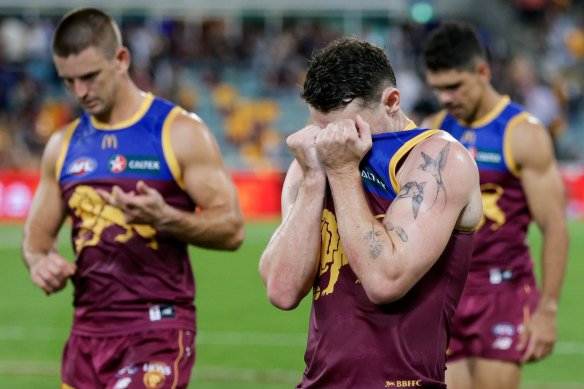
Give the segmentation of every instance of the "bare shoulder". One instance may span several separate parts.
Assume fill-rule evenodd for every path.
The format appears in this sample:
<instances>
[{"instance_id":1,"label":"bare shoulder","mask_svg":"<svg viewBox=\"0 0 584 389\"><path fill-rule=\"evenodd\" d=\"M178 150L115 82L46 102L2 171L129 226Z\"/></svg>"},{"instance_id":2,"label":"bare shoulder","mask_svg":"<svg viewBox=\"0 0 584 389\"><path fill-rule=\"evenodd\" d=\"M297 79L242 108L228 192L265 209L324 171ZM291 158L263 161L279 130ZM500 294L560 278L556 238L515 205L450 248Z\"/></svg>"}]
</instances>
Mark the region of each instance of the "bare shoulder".
<instances>
[{"instance_id":1,"label":"bare shoulder","mask_svg":"<svg viewBox=\"0 0 584 389\"><path fill-rule=\"evenodd\" d=\"M440 185L448 185L450 192L458 193L464 197L477 189L479 182L478 168L473 158L465 147L448 133L443 131L440 131L435 134L422 141L413 148L404 163L404 168L406 172L431 175L437 179Z\"/></svg>"},{"instance_id":2,"label":"bare shoulder","mask_svg":"<svg viewBox=\"0 0 584 389\"><path fill-rule=\"evenodd\" d=\"M50 137L46 145L44 150L41 164L44 171L48 169L51 171L54 171L57 162L63 151L64 152L63 148L67 139L78 122L78 119L63 127L54 132Z\"/></svg>"},{"instance_id":3,"label":"bare shoulder","mask_svg":"<svg viewBox=\"0 0 584 389\"><path fill-rule=\"evenodd\" d=\"M215 138L209 129L200 117L193 113L182 110L172 121L170 129L170 136L173 150L179 162L192 161L217 161L221 159L219 147Z\"/></svg>"},{"instance_id":4,"label":"bare shoulder","mask_svg":"<svg viewBox=\"0 0 584 389\"><path fill-rule=\"evenodd\" d=\"M547 165L554 160L553 146L550 134L540 121L531 114L517 123L514 128L508 129L511 131L509 137L511 152L514 161L519 169L526 167L535 167L539 165Z\"/></svg>"},{"instance_id":5,"label":"bare shoulder","mask_svg":"<svg viewBox=\"0 0 584 389\"><path fill-rule=\"evenodd\" d=\"M424 118L422 122L420 124L419 128L427 128L431 129L434 128L438 128L439 125L441 121L444 117L446 113L446 111L442 110L444 111L439 111Z\"/></svg>"}]
</instances>

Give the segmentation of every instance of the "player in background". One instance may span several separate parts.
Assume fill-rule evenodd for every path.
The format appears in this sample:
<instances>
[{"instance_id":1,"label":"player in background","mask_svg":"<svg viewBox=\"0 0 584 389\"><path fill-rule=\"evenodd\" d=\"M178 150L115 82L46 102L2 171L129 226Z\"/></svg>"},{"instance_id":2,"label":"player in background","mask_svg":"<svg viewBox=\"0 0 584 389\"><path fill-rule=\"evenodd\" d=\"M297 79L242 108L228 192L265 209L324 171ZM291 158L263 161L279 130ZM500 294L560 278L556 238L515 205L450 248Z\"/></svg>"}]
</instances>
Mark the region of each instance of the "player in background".
<instances>
[{"instance_id":1,"label":"player in background","mask_svg":"<svg viewBox=\"0 0 584 389\"><path fill-rule=\"evenodd\" d=\"M195 284L187 249L188 244L215 249L234 250L241 244L244 234L242 217L235 186L224 166L216 140L200 118L171 103L139 90L129 77L130 53L122 44L119 28L113 19L100 10L86 8L72 11L63 17L56 28L53 41L53 57L57 72L84 110L81 117L53 135L46 146L41 165L41 180L24 228L23 257L34 283L48 295L63 289L71 277L74 287L74 320L62 359L62 389L129 388L186 388L195 359ZM57 251L58 232L68 215L72 220L72 240L75 251L75 263L68 262Z\"/></svg>"},{"instance_id":2,"label":"player in background","mask_svg":"<svg viewBox=\"0 0 584 389\"><path fill-rule=\"evenodd\" d=\"M428 39L424 52L427 82L434 90L445 109L425 120L421 127L444 129L460 141L473 155L479 168L484 214L480 227L476 234L470 271L464 292L454 318L446 382L451 389L482 388L512 389L519 387L522 363L543 359L551 353L557 338L556 317L562 284L567 262L568 242L563 184L557 167L549 134L539 121L523 108L495 90L491 83L491 74L485 51L474 28L466 23L448 22L436 29ZM525 239L528 227L533 219L543 235L542 260L542 282L539 293L533 271L533 262Z\"/></svg>"}]
</instances>

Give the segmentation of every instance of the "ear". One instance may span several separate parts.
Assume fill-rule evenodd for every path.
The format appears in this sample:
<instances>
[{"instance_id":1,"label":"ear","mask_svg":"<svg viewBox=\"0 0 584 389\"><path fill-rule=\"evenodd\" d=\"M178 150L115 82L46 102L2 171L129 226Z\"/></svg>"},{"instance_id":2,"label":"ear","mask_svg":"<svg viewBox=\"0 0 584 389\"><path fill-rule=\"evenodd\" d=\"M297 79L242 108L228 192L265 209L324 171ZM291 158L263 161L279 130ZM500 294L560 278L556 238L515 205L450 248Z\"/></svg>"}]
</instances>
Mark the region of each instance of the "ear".
<instances>
[{"instance_id":1,"label":"ear","mask_svg":"<svg viewBox=\"0 0 584 389\"><path fill-rule=\"evenodd\" d=\"M487 63L483 62L479 62L476 66L475 70L481 80L485 81L486 82L490 82L491 80L491 72L490 67Z\"/></svg>"},{"instance_id":2,"label":"ear","mask_svg":"<svg viewBox=\"0 0 584 389\"><path fill-rule=\"evenodd\" d=\"M401 97L398 89L394 86L390 86L385 88L382 94L381 102L384 107L386 115L392 115L399 111L401 106Z\"/></svg>"},{"instance_id":3,"label":"ear","mask_svg":"<svg viewBox=\"0 0 584 389\"><path fill-rule=\"evenodd\" d=\"M129 50L125 47L121 47L116 50L116 51L114 55L114 60L117 64L118 68L121 72L127 72L130 66L131 62L131 56Z\"/></svg>"}]
</instances>

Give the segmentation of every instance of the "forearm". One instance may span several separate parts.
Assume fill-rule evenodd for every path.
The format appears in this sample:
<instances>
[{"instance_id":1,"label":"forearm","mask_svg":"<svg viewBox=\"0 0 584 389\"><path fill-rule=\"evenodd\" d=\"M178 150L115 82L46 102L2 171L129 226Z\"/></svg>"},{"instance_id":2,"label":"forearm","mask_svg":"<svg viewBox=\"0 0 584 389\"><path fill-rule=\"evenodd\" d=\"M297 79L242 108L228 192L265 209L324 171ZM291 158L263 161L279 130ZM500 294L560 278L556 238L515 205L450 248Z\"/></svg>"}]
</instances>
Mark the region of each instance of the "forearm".
<instances>
[{"instance_id":1,"label":"forearm","mask_svg":"<svg viewBox=\"0 0 584 389\"><path fill-rule=\"evenodd\" d=\"M207 248L229 250L236 250L240 245L244 236L244 223L241 214L237 211L237 207L225 207L201 210L197 212L188 212L177 209L167 204L164 209L163 216L156 221L153 226L157 231L171 236L186 243Z\"/></svg>"},{"instance_id":2,"label":"forearm","mask_svg":"<svg viewBox=\"0 0 584 389\"><path fill-rule=\"evenodd\" d=\"M563 221L547 226L542 232L543 238L543 242L541 258L542 274L541 294L540 305L553 312L557 311L557 307L561 292L564 277L567 265L567 259L569 240L566 223Z\"/></svg>"},{"instance_id":3,"label":"forearm","mask_svg":"<svg viewBox=\"0 0 584 389\"><path fill-rule=\"evenodd\" d=\"M298 190L296 200L287 216L273 236L263 254L260 261L260 274L266 286L269 300L276 306L282 309L293 309L312 288L318 267L318 254L320 246L321 232L320 232L326 182L324 176L310 176L305 178Z\"/></svg>"},{"instance_id":4,"label":"forearm","mask_svg":"<svg viewBox=\"0 0 584 389\"><path fill-rule=\"evenodd\" d=\"M395 259L395 246L387 231L383 226L372 214L366 200L359 172L356 168L354 172L339 174L327 172L328 177L335 205L339 234L344 251L351 268L359 279L371 301L379 304L394 301L401 297L402 293L395 288L399 285L393 282L398 277L401 266ZM392 267L387 265L391 261Z\"/></svg>"}]
</instances>

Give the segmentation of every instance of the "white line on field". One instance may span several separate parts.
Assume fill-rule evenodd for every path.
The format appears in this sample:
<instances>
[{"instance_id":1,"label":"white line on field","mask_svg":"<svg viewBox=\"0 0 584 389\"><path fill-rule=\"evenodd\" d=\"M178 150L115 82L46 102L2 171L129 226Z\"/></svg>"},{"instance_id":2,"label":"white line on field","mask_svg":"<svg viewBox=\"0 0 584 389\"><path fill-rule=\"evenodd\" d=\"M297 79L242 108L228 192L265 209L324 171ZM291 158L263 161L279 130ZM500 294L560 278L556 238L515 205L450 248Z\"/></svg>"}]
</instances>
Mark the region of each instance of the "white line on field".
<instances>
[{"instance_id":1,"label":"white line on field","mask_svg":"<svg viewBox=\"0 0 584 389\"><path fill-rule=\"evenodd\" d=\"M256 332L230 332L208 331L198 331L196 341L198 345L252 346L287 347L306 347L307 335L303 333L278 333ZM65 327L35 326L0 326L0 341L61 341L65 342L69 333L69 329ZM553 353L559 355L584 355L584 342L574 341L558 341L555 346Z\"/></svg>"}]
</instances>

